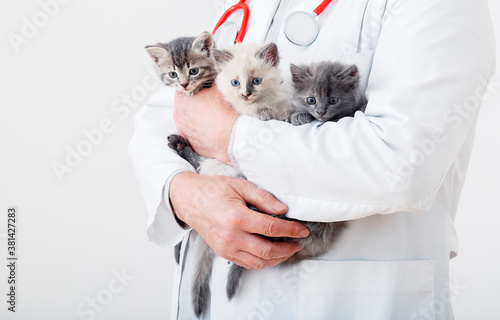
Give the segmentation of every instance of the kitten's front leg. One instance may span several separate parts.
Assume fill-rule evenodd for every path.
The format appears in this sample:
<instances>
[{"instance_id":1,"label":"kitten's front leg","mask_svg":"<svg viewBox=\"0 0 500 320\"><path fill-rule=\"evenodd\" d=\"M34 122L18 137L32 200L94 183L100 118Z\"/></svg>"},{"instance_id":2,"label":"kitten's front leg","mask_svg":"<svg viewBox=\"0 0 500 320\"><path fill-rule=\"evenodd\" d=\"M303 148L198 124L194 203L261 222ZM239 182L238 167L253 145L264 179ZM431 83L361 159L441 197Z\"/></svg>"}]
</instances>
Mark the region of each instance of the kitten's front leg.
<instances>
[{"instance_id":1,"label":"kitten's front leg","mask_svg":"<svg viewBox=\"0 0 500 320\"><path fill-rule=\"evenodd\" d=\"M291 123L296 126L299 125L301 125L309 123L315 120L315 119L311 114L307 113L296 112L291 115Z\"/></svg>"},{"instance_id":2,"label":"kitten's front leg","mask_svg":"<svg viewBox=\"0 0 500 320\"><path fill-rule=\"evenodd\" d=\"M293 111L289 109L288 109L284 111L283 111L279 116L278 120L283 121L290 123L291 123L291 117L293 113Z\"/></svg>"},{"instance_id":3,"label":"kitten's front leg","mask_svg":"<svg viewBox=\"0 0 500 320\"><path fill-rule=\"evenodd\" d=\"M199 154L195 153L189 143L185 138L180 135L173 134L167 137L169 142L168 145L170 148L177 152L177 154L187 161L198 171L199 165Z\"/></svg>"},{"instance_id":4,"label":"kitten's front leg","mask_svg":"<svg viewBox=\"0 0 500 320\"><path fill-rule=\"evenodd\" d=\"M267 121L268 120L275 119L273 110L271 108L265 107L261 107L257 109L257 117L261 120Z\"/></svg>"}]
</instances>

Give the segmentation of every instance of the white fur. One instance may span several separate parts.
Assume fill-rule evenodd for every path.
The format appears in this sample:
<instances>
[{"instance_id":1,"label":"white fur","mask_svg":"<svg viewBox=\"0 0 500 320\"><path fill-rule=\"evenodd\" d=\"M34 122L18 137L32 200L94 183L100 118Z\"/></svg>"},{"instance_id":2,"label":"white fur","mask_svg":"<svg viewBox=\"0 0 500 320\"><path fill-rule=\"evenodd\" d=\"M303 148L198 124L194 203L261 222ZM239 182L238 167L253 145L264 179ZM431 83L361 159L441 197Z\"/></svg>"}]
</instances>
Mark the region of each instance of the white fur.
<instances>
[{"instance_id":1,"label":"white fur","mask_svg":"<svg viewBox=\"0 0 500 320\"><path fill-rule=\"evenodd\" d=\"M267 120L270 119L279 119L283 118L284 111L290 108L290 97L288 86L283 83L279 68L265 63L263 60L258 58L257 54L262 50L262 46L251 44L237 45L227 50L234 58L223 64L216 80L217 87L221 92L226 100L231 103L236 112L243 115L247 115ZM240 177L234 168L223 163L215 159L200 159L199 173L203 175L221 175L235 177ZM246 100L240 95L244 92L249 77L252 78L258 77L262 78L262 83L255 87L254 93ZM240 87L235 87L230 84L233 79L240 81ZM269 112L264 115L261 112L263 108L267 109Z\"/></svg>"},{"instance_id":2,"label":"white fur","mask_svg":"<svg viewBox=\"0 0 500 320\"><path fill-rule=\"evenodd\" d=\"M209 159L207 158L200 161L199 174L204 175L220 175L233 177L237 177L239 176L237 172L233 167L226 164L216 159Z\"/></svg>"},{"instance_id":3,"label":"white fur","mask_svg":"<svg viewBox=\"0 0 500 320\"><path fill-rule=\"evenodd\" d=\"M227 50L234 58L222 65L216 80L217 87L223 95L226 100L231 103L235 111L243 115L255 116L259 118L258 111L261 108L269 108L272 112L272 118L276 119L280 119L283 112L290 107L290 96L288 86L284 84L278 67L267 64L263 60L258 58L257 55L263 47L255 44L240 44L232 47ZM262 83L255 87L255 92L246 100L241 96L245 91L249 76L262 78ZM240 87L235 87L230 84L233 79L240 81Z\"/></svg>"}]
</instances>

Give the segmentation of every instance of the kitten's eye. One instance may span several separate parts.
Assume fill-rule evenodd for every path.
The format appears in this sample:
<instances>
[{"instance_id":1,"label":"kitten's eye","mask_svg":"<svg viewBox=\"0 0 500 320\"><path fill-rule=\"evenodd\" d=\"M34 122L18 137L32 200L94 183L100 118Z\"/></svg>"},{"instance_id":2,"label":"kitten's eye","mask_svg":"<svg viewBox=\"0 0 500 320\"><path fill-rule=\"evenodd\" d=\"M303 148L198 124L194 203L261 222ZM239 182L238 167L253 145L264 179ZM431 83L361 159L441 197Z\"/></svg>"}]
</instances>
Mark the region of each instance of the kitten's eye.
<instances>
[{"instance_id":1,"label":"kitten's eye","mask_svg":"<svg viewBox=\"0 0 500 320\"><path fill-rule=\"evenodd\" d=\"M240 85L240 82L238 80L234 79L232 81L231 79L231 84L235 87Z\"/></svg>"},{"instance_id":2,"label":"kitten's eye","mask_svg":"<svg viewBox=\"0 0 500 320\"><path fill-rule=\"evenodd\" d=\"M329 100L329 104L336 104L338 102L338 98L334 97L331 97Z\"/></svg>"},{"instance_id":3,"label":"kitten's eye","mask_svg":"<svg viewBox=\"0 0 500 320\"><path fill-rule=\"evenodd\" d=\"M169 77L171 77L173 79L177 78L177 73L175 72L170 72L168 73Z\"/></svg>"},{"instance_id":4,"label":"kitten's eye","mask_svg":"<svg viewBox=\"0 0 500 320\"><path fill-rule=\"evenodd\" d=\"M262 82L262 78L254 78L252 82L254 85L260 85Z\"/></svg>"},{"instance_id":5,"label":"kitten's eye","mask_svg":"<svg viewBox=\"0 0 500 320\"><path fill-rule=\"evenodd\" d=\"M192 75L197 75L199 72L199 68L193 68L189 70L189 74Z\"/></svg>"},{"instance_id":6,"label":"kitten's eye","mask_svg":"<svg viewBox=\"0 0 500 320\"><path fill-rule=\"evenodd\" d=\"M316 104L316 99L313 97L308 97L307 99L306 97L306 101L309 105L313 105Z\"/></svg>"}]
</instances>

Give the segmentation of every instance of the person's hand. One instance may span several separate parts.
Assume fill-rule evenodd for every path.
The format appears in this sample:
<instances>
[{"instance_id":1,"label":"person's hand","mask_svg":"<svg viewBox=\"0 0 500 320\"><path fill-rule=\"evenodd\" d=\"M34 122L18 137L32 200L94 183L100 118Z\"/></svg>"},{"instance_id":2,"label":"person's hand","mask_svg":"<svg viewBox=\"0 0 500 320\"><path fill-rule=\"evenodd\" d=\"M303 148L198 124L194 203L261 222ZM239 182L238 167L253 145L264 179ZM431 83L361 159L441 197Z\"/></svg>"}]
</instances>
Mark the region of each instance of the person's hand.
<instances>
[{"instance_id":1,"label":"person's hand","mask_svg":"<svg viewBox=\"0 0 500 320\"><path fill-rule=\"evenodd\" d=\"M227 164L231 165L231 161L228 154L228 148L232 130L235 122L239 115L234 110L228 102L224 100L221 94L215 86L202 90L193 96L187 96L181 93L176 94L174 102L175 106L174 117L177 129L180 135L187 139L195 152L208 158L214 158Z\"/></svg>"},{"instance_id":2,"label":"person's hand","mask_svg":"<svg viewBox=\"0 0 500 320\"><path fill-rule=\"evenodd\" d=\"M289 221L273 217L267 214L279 215L286 213L287 207L268 192L260 189L247 180L223 176L204 176L189 172L182 172L174 177L170 186L170 201L178 218L197 231L209 246L221 257L247 269L261 269L279 264L290 257L301 248L296 243L272 242L260 236L302 238L309 236L309 230L299 222ZM262 213L251 210L247 207L247 203L255 206Z\"/></svg>"}]
</instances>

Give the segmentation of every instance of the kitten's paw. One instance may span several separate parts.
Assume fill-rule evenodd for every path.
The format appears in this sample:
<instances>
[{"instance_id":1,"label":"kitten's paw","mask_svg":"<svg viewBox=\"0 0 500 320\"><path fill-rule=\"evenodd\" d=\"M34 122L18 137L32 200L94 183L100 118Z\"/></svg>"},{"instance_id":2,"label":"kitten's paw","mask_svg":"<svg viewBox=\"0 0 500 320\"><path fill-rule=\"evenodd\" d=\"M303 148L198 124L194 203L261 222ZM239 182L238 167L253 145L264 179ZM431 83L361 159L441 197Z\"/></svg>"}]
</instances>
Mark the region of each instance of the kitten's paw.
<instances>
[{"instance_id":1,"label":"kitten's paw","mask_svg":"<svg viewBox=\"0 0 500 320\"><path fill-rule=\"evenodd\" d=\"M274 114L272 109L266 107L262 107L262 108L257 109L257 114L259 119L265 121L269 120L274 119Z\"/></svg>"},{"instance_id":2,"label":"kitten's paw","mask_svg":"<svg viewBox=\"0 0 500 320\"><path fill-rule=\"evenodd\" d=\"M295 126L306 124L311 122L315 120L315 119L311 114L305 113L295 113L291 115L291 123Z\"/></svg>"},{"instance_id":3,"label":"kitten's paw","mask_svg":"<svg viewBox=\"0 0 500 320\"><path fill-rule=\"evenodd\" d=\"M183 137L181 135L173 134L167 137L168 141L169 141L168 146L179 153L189 146L189 144L187 140Z\"/></svg>"},{"instance_id":4,"label":"kitten's paw","mask_svg":"<svg viewBox=\"0 0 500 320\"><path fill-rule=\"evenodd\" d=\"M278 120L284 121L290 123L291 123L291 118L292 114L293 114L291 110L286 110L282 112Z\"/></svg>"}]
</instances>

